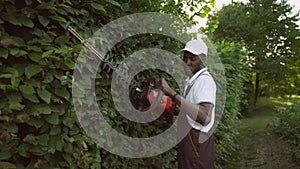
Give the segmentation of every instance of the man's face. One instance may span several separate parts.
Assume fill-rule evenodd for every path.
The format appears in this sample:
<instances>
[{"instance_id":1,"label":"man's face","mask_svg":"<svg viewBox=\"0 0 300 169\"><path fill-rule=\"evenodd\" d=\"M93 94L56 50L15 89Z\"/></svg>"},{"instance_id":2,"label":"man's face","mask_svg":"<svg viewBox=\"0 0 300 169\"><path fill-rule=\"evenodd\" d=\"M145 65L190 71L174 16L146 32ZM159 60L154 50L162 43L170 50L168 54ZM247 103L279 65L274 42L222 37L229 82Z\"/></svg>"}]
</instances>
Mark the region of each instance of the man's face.
<instances>
[{"instance_id":1,"label":"man's face","mask_svg":"<svg viewBox=\"0 0 300 169\"><path fill-rule=\"evenodd\" d=\"M201 61L200 56L192 54L192 53L185 51L184 54L184 56L183 60L185 63L188 69L187 71L189 71L193 74L194 74L201 69L202 62ZM191 73L187 72L188 75Z\"/></svg>"}]
</instances>

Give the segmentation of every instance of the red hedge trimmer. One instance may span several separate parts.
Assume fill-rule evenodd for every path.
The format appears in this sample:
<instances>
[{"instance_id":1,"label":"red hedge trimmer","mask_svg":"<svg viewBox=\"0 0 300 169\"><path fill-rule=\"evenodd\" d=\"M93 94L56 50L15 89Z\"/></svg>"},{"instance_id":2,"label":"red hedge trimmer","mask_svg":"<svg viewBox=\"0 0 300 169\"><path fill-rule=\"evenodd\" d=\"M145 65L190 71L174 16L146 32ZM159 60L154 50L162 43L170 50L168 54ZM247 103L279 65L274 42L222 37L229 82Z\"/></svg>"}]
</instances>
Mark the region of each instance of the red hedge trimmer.
<instances>
[{"instance_id":1,"label":"red hedge trimmer","mask_svg":"<svg viewBox=\"0 0 300 169\"><path fill-rule=\"evenodd\" d=\"M172 99L169 97L164 95L162 91L157 92L150 90L150 84L155 82L155 78L147 78L142 84L141 88L137 87L136 85L131 82L129 83L129 87L131 99L133 102L134 107L138 110L143 111L154 111L159 108L160 109L164 108L165 111L169 114L173 115L174 113L172 106ZM82 36L78 33L77 33L75 29L70 26L66 27L70 33L71 33L82 43L95 55L101 60L104 66L102 67L103 69L112 70L116 70L116 66L111 62L106 59L102 56L97 51L93 46L87 43L84 43L84 40ZM122 77L122 73L121 75L120 72L116 71L117 72L119 77Z\"/></svg>"}]
</instances>

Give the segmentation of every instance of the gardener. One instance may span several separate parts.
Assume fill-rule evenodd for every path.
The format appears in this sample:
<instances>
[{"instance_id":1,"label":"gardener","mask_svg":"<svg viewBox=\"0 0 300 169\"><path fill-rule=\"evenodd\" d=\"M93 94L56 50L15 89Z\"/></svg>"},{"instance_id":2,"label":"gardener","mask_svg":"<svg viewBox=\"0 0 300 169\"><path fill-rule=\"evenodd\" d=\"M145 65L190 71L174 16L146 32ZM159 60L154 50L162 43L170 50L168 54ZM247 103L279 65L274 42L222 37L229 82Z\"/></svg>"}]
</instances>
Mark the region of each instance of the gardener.
<instances>
[{"instance_id":1,"label":"gardener","mask_svg":"<svg viewBox=\"0 0 300 169\"><path fill-rule=\"evenodd\" d=\"M185 48L181 50L184 55L184 61L188 77L186 81L186 85L183 94L179 94L174 91L163 78L156 80L156 88L160 89L168 96L172 98L173 102L179 106L181 111L185 115L178 119L179 135L180 133L180 129L185 125L190 125L191 129L188 133L178 145L178 158L179 162L178 167L180 169L209 169L214 168L215 150L213 136L209 133L211 130L214 123L215 113L215 109L216 85L213 78L210 74L205 66L205 62L207 57L208 49L205 43L201 40L191 40L186 44Z\"/></svg>"}]
</instances>

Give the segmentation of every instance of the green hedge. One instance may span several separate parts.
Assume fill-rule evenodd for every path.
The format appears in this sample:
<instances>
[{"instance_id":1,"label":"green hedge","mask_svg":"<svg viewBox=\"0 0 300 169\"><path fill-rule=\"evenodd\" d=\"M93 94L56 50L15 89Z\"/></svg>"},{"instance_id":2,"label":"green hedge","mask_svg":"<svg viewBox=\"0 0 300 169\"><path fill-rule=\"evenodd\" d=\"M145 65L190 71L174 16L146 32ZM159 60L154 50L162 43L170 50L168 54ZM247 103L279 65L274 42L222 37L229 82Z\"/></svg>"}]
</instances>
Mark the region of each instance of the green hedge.
<instances>
[{"instance_id":1,"label":"green hedge","mask_svg":"<svg viewBox=\"0 0 300 169\"><path fill-rule=\"evenodd\" d=\"M14 1L10 0L0 2L1 15L0 20L0 66L0 124L0 168L115 168L176 168L177 164L176 155L176 148L156 157L141 159L133 159L116 156L104 150L93 142L85 133L78 123L74 110L71 97L71 91L74 65L82 46L77 40L66 31L66 26L71 23L84 37L88 37L103 25L122 16L137 12L150 11L164 11L178 15L186 19L187 15L182 9L182 1L176 5L172 0L161 5L161 1L129 1L131 2L110 0L100 1L83 1L71 2L66 0L60 1L46 1L48 2L26 0L22 1ZM226 109L217 132L217 150L218 164L228 161L230 154L234 149L233 139L236 134L235 123L240 103L237 99L242 96L242 89L239 85L243 82L231 80L239 76L243 76L241 71L235 72L230 70L238 69L239 62L244 54L239 52L243 48L225 44L220 44L221 57L227 65L226 69L229 77ZM157 47L171 51L177 51L181 46L176 43L174 44L170 38L146 35L142 37L134 37L123 42L120 46L127 49L126 53L121 53L122 58L134 51L148 47ZM111 77L106 72L100 72L96 84L102 86L95 91L109 97L109 81ZM112 122L113 127L130 129L133 135L142 133L143 129L139 126L129 126L129 121L122 119L122 123ZM115 118L115 110L111 109L106 115ZM98 102L112 108L110 100ZM166 123L159 120L155 125L165 127ZM152 134L155 130L151 125L148 134ZM235 62L230 60L231 55L237 58ZM203 14L209 10L205 8Z\"/></svg>"},{"instance_id":2,"label":"green hedge","mask_svg":"<svg viewBox=\"0 0 300 169\"><path fill-rule=\"evenodd\" d=\"M237 150L236 139L239 133L237 129L238 119L241 115L242 110L248 105L247 102L248 98L247 87L243 84L248 83L249 79L249 72L246 59L247 55L247 51L244 50L242 44L234 43L221 42L217 44L217 51L219 52L219 56L225 68L226 82L227 91L226 96L226 103L222 117L221 121L218 126L215 132L216 140L217 162L217 168L222 168L222 164L229 162L232 158L231 157L232 153Z\"/></svg>"}]
</instances>

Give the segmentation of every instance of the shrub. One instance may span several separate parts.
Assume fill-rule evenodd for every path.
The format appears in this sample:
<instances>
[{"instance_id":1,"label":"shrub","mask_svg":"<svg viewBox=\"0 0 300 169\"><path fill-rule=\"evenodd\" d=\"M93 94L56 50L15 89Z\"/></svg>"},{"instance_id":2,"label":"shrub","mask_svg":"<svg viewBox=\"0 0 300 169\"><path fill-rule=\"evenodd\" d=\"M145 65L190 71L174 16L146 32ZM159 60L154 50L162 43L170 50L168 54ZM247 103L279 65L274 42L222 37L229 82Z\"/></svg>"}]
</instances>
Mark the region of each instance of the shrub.
<instances>
[{"instance_id":1,"label":"shrub","mask_svg":"<svg viewBox=\"0 0 300 169\"><path fill-rule=\"evenodd\" d=\"M294 152L294 154L296 158L296 160L300 161L300 127L299 123L300 119L300 104L299 100L295 99L292 105L286 106L282 109L280 109L276 110L275 114L276 114L279 120L279 121L275 128L276 132L291 141L291 143L297 147Z\"/></svg>"}]
</instances>

